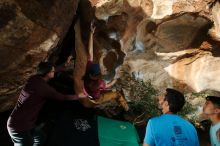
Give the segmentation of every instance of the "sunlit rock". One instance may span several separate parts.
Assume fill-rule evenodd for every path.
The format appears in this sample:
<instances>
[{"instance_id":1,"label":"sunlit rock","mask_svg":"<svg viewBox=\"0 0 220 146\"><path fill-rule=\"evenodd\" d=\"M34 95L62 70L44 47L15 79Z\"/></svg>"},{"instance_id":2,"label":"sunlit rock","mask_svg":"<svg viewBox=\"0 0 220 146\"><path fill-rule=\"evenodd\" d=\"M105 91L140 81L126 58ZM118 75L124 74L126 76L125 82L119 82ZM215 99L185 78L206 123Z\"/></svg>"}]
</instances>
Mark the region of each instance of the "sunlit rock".
<instances>
[{"instance_id":1,"label":"sunlit rock","mask_svg":"<svg viewBox=\"0 0 220 146\"><path fill-rule=\"evenodd\" d=\"M172 9L174 1L172 0L153 0L153 13L151 17L151 18L156 19L161 19L166 16L169 15L171 15L173 13L173 9Z\"/></svg>"},{"instance_id":2,"label":"sunlit rock","mask_svg":"<svg viewBox=\"0 0 220 146\"><path fill-rule=\"evenodd\" d=\"M75 89L77 93L82 91L83 85L81 78L85 71L85 66L87 59L87 52L91 21L95 20L96 30L94 36L94 62L100 63L105 80L109 81L116 77L122 76L124 72L132 74L138 79L142 79L146 81L150 80L155 87L161 90L168 87L174 87L186 91L220 90L217 85L220 81L217 77L219 70L218 66L220 54L219 48L220 22L220 5L218 1L214 0L88 0L80 0L79 6L75 0L68 1L56 0L40 0L36 1L32 0L27 1L21 0L2 0L0 3L0 66L2 69L0 72L0 93L1 97L8 97L12 98L21 88L27 78L33 73L36 66L40 61L45 60L56 55L56 51L63 42L63 39L69 29L70 25L75 21L74 17L77 9L80 26L77 26L75 37L75 48L77 53L83 53L76 56L76 69L73 74L76 84Z\"/></svg>"},{"instance_id":3,"label":"sunlit rock","mask_svg":"<svg viewBox=\"0 0 220 146\"><path fill-rule=\"evenodd\" d=\"M191 53L198 49L199 49L201 44L208 38L208 34L213 26L212 21L212 7L217 5L211 0L202 1L198 0L191 1L187 0L157 1L152 1L147 4L149 12L143 9L143 1L117 1L118 5L114 5L115 1L111 0L109 1L99 1L99 5L97 5L95 12L97 18L106 22L105 24L107 28L105 31L114 30L114 33L108 33L108 38L113 39L120 43L120 48L125 54L122 65L120 65L121 69L132 74L138 78L145 80L143 81L151 80L153 84L160 89L168 87L182 87L181 83L188 88L197 91L206 90L208 88L202 88L198 90L198 88L191 87L194 81L194 80L182 82L181 77L178 76L179 72L177 71L182 69L182 66L178 66L175 73L167 71L168 68L179 61L177 60L181 57L190 59L194 57L195 54ZM105 46L109 43L105 41L105 44L99 43L98 39L99 35L96 38L101 50L105 48L100 46ZM111 19L116 17L121 18L126 18L127 21L123 22L123 19ZM215 20L214 24L218 24L216 20ZM117 60L108 60L111 62ZM213 88L209 90L218 90ZM207 52L211 53L211 49ZM178 78L174 78L177 74Z\"/></svg>"},{"instance_id":4,"label":"sunlit rock","mask_svg":"<svg viewBox=\"0 0 220 146\"><path fill-rule=\"evenodd\" d=\"M216 38L216 39L220 40L220 2L217 1L212 10L212 12L214 23L215 26L213 31L215 32L213 32Z\"/></svg>"},{"instance_id":5,"label":"sunlit rock","mask_svg":"<svg viewBox=\"0 0 220 146\"><path fill-rule=\"evenodd\" d=\"M212 54L208 53L209 52L203 53L202 52L195 55L190 58L183 58L182 60L178 61L175 63L170 65L166 68L165 69L169 74L171 76L180 81L185 83L189 86L195 91L198 92L208 90L220 91L220 87L218 85L220 81L219 77L218 76L220 72L220 58L218 57L213 57Z\"/></svg>"}]
</instances>

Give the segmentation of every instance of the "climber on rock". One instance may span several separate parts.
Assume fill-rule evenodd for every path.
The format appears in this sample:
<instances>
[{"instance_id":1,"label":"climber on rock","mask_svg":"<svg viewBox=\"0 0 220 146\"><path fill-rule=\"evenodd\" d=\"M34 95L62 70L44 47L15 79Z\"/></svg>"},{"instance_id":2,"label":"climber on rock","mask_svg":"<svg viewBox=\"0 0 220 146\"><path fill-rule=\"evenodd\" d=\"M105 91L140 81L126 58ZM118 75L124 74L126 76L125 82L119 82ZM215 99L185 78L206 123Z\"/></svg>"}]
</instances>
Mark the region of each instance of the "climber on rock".
<instances>
[{"instance_id":1,"label":"climber on rock","mask_svg":"<svg viewBox=\"0 0 220 146\"><path fill-rule=\"evenodd\" d=\"M125 111L128 111L129 109L127 102L122 91L115 91L115 92L107 90L104 89L110 88L116 83L117 79L115 79L109 83L107 83L102 79L101 68L100 70L100 65L98 64L93 63L93 35L95 31L95 27L93 21L90 28L91 30L89 38L89 44L88 49L89 55L87 64L86 73L84 77L84 82L85 92L91 97L89 101L87 102L91 102L95 105L94 106L110 100L115 100L123 107Z\"/></svg>"},{"instance_id":2,"label":"climber on rock","mask_svg":"<svg viewBox=\"0 0 220 146\"><path fill-rule=\"evenodd\" d=\"M77 95L65 95L58 92L54 89L48 85L47 81L48 81L54 77L54 75L55 69L53 65L48 62L41 62L38 66L37 70L37 74L30 77L21 92L19 96L18 101L14 109L9 117L7 124L7 128L13 142L15 146L27 146L36 145L38 146L43 145L45 139L40 128L36 128L36 121L38 117L40 111L45 102L50 99L59 100L76 100L87 97L86 96L83 92Z\"/></svg>"}]
</instances>

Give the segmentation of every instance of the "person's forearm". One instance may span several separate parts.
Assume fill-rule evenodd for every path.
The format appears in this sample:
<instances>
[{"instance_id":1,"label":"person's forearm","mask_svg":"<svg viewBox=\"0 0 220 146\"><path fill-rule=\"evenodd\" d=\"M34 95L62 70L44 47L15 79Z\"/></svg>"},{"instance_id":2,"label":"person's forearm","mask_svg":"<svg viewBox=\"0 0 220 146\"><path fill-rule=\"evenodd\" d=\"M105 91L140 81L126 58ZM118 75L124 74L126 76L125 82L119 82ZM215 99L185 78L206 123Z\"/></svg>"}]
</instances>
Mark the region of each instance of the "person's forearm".
<instances>
[{"instance_id":1,"label":"person's forearm","mask_svg":"<svg viewBox=\"0 0 220 146\"><path fill-rule=\"evenodd\" d=\"M69 100L78 100L79 97L76 95L66 95L66 99Z\"/></svg>"},{"instance_id":2,"label":"person's forearm","mask_svg":"<svg viewBox=\"0 0 220 146\"><path fill-rule=\"evenodd\" d=\"M65 95L67 96L67 100L77 100L81 98L82 97L80 97L77 95Z\"/></svg>"},{"instance_id":3,"label":"person's forearm","mask_svg":"<svg viewBox=\"0 0 220 146\"><path fill-rule=\"evenodd\" d=\"M115 84L117 80L115 79L110 82L111 83L106 84L106 88L110 88Z\"/></svg>"},{"instance_id":4,"label":"person's forearm","mask_svg":"<svg viewBox=\"0 0 220 146\"><path fill-rule=\"evenodd\" d=\"M84 93L80 93L77 95L66 95L68 100L78 100L83 98L87 98L85 97L89 96Z\"/></svg>"},{"instance_id":5,"label":"person's forearm","mask_svg":"<svg viewBox=\"0 0 220 146\"><path fill-rule=\"evenodd\" d=\"M90 32L89 45L88 49L89 47L89 60L92 61L93 61L93 32Z\"/></svg>"}]
</instances>

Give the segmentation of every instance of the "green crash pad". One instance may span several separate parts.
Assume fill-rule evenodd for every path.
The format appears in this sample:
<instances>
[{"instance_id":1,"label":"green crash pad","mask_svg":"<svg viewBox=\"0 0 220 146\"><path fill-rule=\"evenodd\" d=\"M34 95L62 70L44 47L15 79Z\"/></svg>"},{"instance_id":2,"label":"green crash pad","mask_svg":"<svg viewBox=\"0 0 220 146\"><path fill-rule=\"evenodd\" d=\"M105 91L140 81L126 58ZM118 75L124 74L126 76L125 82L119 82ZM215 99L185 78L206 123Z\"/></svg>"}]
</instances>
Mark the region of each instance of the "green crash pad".
<instances>
[{"instance_id":1,"label":"green crash pad","mask_svg":"<svg viewBox=\"0 0 220 146\"><path fill-rule=\"evenodd\" d=\"M98 116L98 134L99 138L100 146L140 146L139 143L139 138L137 132L135 128L131 123L127 122L114 120Z\"/></svg>"}]
</instances>

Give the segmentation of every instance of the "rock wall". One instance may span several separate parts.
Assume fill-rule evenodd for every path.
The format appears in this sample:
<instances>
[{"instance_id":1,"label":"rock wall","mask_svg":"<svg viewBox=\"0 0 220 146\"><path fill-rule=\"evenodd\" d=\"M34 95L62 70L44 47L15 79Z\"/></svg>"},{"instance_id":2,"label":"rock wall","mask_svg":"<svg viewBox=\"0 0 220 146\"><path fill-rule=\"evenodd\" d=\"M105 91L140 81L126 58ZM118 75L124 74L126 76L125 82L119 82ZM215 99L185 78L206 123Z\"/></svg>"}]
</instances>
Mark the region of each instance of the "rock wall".
<instances>
[{"instance_id":1,"label":"rock wall","mask_svg":"<svg viewBox=\"0 0 220 146\"><path fill-rule=\"evenodd\" d=\"M102 27L98 27L100 32L105 26L105 35L110 39L116 42L120 43L120 49L124 54L122 64L117 64L116 75L121 74L121 71L130 73L146 81L151 80L154 85L159 89L164 89L167 87L174 87L184 91L194 91L198 92L206 90L211 90L220 91L217 85L219 82L217 75L220 70L218 53L220 48L218 40L219 40L219 8L220 2L217 0L147 0L140 0L136 1L132 0L98 0L96 1L90 0L92 5L95 7L95 15L98 19L98 23L102 23ZM106 53L106 44L110 45L109 41L105 43L99 40L99 35L97 31L96 39L100 46L101 44L101 50ZM116 62L118 61L109 59L105 62ZM101 63L102 61L105 57L100 58ZM103 68L106 67L104 62Z\"/></svg>"},{"instance_id":2,"label":"rock wall","mask_svg":"<svg viewBox=\"0 0 220 146\"><path fill-rule=\"evenodd\" d=\"M121 77L125 71L131 74L146 81L151 80L154 86L161 90L167 87L174 87L186 91L196 91L211 90L220 91L218 84L220 80L217 75L220 71L219 59L220 51L220 4L219 0L80 0L79 6L77 0L70 0L66 1L58 0L0 0L0 56L1 62L0 81L0 95L1 101L10 99L10 103L0 102L3 103L0 107L10 106L13 102L14 96L24 83L27 78L33 73L36 66L40 61L48 58L56 49L57 44L61 42L73 20L78 7L79 23L82 32L76 35L76 52L84 50L84 55L88 44L88 40L90 23L94 18L96 26L96 31L94 35L94 51L95 61L100 63L106 80L111 80L114 76ZM78 65L79 72L74 72L75 79L82 74L85 70ZM84 56L80 63L85 65L86 57ZM82 84L82 80L77 80L80 89ZM82 89L76 90L81 91Z\"/></svg>"},{"instance_id":3,"label":"rock wall","mask_svg":"<svg viewBox=\"0 0 220 146\"><path fill-rule=\"evenodd\" d=\"M1 0L0 3L0 69L0 99L2 102L0 102L0 110L5 109L16 101L15 94L22 86L26 80L35 70L36 65L41 61L46 59L51 52L63 38L72 22L75 15L78 4L78 0L70 0L66 1L60 0ZM4 102L6 100L11 102ZM14 98L15 100L9 100Z\"/></svg>"}]
</instances>

